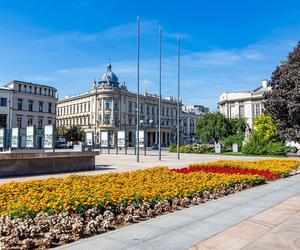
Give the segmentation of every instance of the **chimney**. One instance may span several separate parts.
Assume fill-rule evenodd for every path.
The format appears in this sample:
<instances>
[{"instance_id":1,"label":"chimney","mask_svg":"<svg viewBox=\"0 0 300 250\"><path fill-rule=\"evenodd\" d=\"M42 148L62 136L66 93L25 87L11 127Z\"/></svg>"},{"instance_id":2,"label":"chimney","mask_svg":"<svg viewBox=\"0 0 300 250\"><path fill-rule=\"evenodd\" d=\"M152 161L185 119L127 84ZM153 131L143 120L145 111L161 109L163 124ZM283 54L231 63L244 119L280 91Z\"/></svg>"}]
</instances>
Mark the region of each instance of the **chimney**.
<instances>
[{"instance_id":1,"label":"chimney","mask_svg":"<svg viewBox=\"0 0 300 250\"><path fill-rule=\"evenodd\" d=\"M267 88L268 86L268 80L264 79L266 80L262 80L261 83L263 88Z\"/></svg>"}]
</instances>

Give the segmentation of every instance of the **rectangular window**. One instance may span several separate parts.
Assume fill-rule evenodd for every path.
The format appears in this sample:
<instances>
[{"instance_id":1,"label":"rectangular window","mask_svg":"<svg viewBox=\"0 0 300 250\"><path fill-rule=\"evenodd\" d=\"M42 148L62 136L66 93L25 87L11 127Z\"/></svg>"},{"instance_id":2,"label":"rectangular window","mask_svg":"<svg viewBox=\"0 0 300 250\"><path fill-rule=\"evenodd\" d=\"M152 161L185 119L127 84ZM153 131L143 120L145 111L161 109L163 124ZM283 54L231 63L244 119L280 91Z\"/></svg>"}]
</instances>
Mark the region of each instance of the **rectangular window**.
<instances>
[{"instance_id":1,"label":"rectangular window","mask_svg":"<svg viewBox=\"0 0 300 250\"><path fill-rule=\"evenodd\" d=\"M18 91L21 92L21 84L19 84L18 87Z\"/></svg>"},{"instance_id":2,"label":"rectangular window","mask_svg":"<svg viewBox=\"0 0 300 250\"><path fill-rule=\"evenodd\" d=\"M37 94L37 87L35 85L34 90L34 94Z\"/></svg>"},{"instance_id":3,"label":"rectangular window","mask_svg":"<svg viewBox=\"0 0 300 250\"><path fill-rule=\"evenodd\" d=\"M48 119L48 125L51 125L52 124L52 120L50 119Z\"/></svg>"},{"instance_id":4,"label":"rectangular window","mask_svg":"<svg viewBox=\"0 0 300 250\"><path fill-rule=\"evenodd\" d=\"M0 128L6 128L7 124L7 115L1 114L0 115Z\"/></svg>"},{"instance_id":5,"label":"rectangular window","mask_svg":"<svg viewBox=\"0 0 300 250\"><path fill-rule=\"evenodd\" d=\"M39 104L39 112L43 112L43 102L40 101Z\"/></svg>"},{"instance_id":6,"label":"rectangular window","mask_svg":"<svg viewBox=\"0 0 300 250\"><path fill-rule=\"evenodd\" d=\"M38 118L38 129L42 129L43 125L43 119L42 118Z\"/></svg>"},{"instance_id":7,"label":"rectangular window","mask_svg":"<svg viewBox=\"0 0 300 250\"><path fill-rule=\"evenodd\" d=\"M244 118L245 117L244 106L245 105L240 105L239 108L239 116L240 118Z\"/></svg>"},{"instance_id":8,"label":"rectangular window","mask_svg":"<svg viewBox=\"0 0 300 250\"><path fill-rule=\"evenodd\" d=\"M140 107L141 111L141 114L145 113L144 112L144 105L142 103Z\"/></svg>"},{"instance_id":9,"label":"rectangular window","mask_svg":"<svg viewBox=\"0 0 300 250\"><path fill-rule=\"evenodd\" d=\"M28 103L28 109L29 111L33 111L33 100L29 100Z\"/></svg>"},{"instance_id":10,"label":"rectangular window","mask_svg":"<svg viewBox=\"0 0 300 250\"><path fill-rule=\"evenodd\" d=\"M22 110L22 106L23 100L22 99L18 99L17 104L17 108L18 110Z\"/></svg>"},{"instance_id":11,"label":"rectangular window","mask_svg":"<svg viewBox=\"0 0 300 250\"><path fill-rule=\"evenodd\" d=\"M48 103L48 113L52 113L52 103Z\"/></svg>"},{"instance_id":12,"label":"rectangular window","mask_svg":"<svg viewBox=\"0 0 300 250\"><path fill-rule=\"evenodd\" d=\"M253 104L252 109L253 107L253 116L260 116L261 114L261 106L258 102L257 104Z\"/></svg>"},{"instance_id":13,"label":"rectangular window","mask_svg":"<svg viewBox=\"0 0 300 250\"><path fill-rule=\"evenodd\" d=\"M132 102L129 102L129 112L132 112Z\"/></svg>"},{"instance_id":14,"label":"rectangular window","mask_svg":"<svg viewBox=\"0 0 300 250\"><path fill-rule=\"evenodd\" d=\"M27 121L27 125L29 126L33 125L33 118L31 117L29 117Z\"/></svg>"},{"instance_id":15,"label":"rectangular window","mask_svg":"<svg viewBox=\"0 0 300 250\"><path fill-rule=\"evenodd\" d=\"M235 116L235 106L230 106L229 116L230 118L234 118Z\"/></svg>"},{"instance_id":16,"label":"rectangular window","mask_svg":"<svg viewBox=\"0 0 300 250\"><path fill-rule=\"evenodd\" d=\"M110 122L110 115L105 115L104 118L104 124L109 124Z\"/></svg>"},{"instance_id":17,"label":"rectangular window","mask_svg":"<svg viewBox=\"0 0 300 250\"><path fill-rule=\"evenodd\" d=\"M17 125L20 129L22 125L22 118L21 117L17 117Z\"/></svg>"},{"instance_id":18,"label":"rectangular window","mask_svg":"<svg viewBox=\"0 0 300 250\"><path fill-rule=\"evenodd\" d=\"M7 98L1 97L0 100L0 106L5 107L7 106Z\"/></svg>"},{"instance_id":19,"label":"rectangular window","mask_svg":"<svg viewBox=\"0 0 300 250\"><path fill-rule=\"evenodd\" d=\"M106 110L109 110L110 108L110 100L106 100L105 104Z\"/></svg>"},{"instance_id":20,"label":"rectangular window","mask_svg":"<svg viewBox=\"0 0 300 250\"><path fill-rule=\"evenodd\" d=\"M29 86L29 93L32 93L32 86Z\"/></svg>"}]
</instances>

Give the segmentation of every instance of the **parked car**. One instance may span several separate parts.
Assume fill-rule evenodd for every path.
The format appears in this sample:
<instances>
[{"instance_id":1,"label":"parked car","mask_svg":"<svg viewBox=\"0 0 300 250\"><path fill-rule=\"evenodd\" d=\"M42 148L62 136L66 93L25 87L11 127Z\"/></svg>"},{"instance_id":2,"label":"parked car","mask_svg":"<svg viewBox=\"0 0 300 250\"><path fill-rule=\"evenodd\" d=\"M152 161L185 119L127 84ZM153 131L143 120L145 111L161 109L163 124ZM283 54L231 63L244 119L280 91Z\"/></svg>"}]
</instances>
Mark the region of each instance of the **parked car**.
<instances>
[{"instance_id":1,"label":"parked car","mask_svg":"<svg viewBox=\"0 0 300 250\"><path fill-rule=\"evenodd\" d=\"M60 149L67 149L68 148L68 144L64 141L57 141L55 148Z\"/></svg>"},{"instance_id":2,"label":"parked car","mask_svg":"<svg viewBox=\"0 0 300 250\"><path fill-rule=\"evenodd\" d=\"M299 152L298 151L300 152L300 144L293 141L287 141L286 144L286 146L290 148L290 152L295 153Z\"/></svg>"},{"instance_id":3,"label":"parked car","mask_svg":"<svg viewBox=\"0 0 300 250\"><path fill-rule=\"evenodd\" d=\"M158 150L158 144L156 143L152 145L152 149L154 150Z\"/></svg>"}]
</instances>

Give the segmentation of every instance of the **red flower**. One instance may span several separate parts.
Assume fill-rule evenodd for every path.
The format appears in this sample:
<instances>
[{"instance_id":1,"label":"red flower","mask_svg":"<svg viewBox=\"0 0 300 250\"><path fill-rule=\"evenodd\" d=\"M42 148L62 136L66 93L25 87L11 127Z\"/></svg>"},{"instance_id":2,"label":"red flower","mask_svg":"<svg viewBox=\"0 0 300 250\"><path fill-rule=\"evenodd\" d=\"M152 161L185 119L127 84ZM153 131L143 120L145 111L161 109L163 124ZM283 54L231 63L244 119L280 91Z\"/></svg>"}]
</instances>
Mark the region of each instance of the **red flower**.
<instances>
[{"instance_id":1,"label":"red flower","mask_svg":"<svg viewBox=\"0 0 300 250\"><path fill-rule=\"evenodd\" d=\"M266 170L246 169L242 169L235 167L212 166L197 166L199 167L187 168L175 169L171 169L171 171L174 171L180 173L186 174L194 172L214 173L231 174L245 174L256 175L260 175L264 177L268 180L275 180L280 178L280 176L276 174Z\"/></svg>"}]
</instances>

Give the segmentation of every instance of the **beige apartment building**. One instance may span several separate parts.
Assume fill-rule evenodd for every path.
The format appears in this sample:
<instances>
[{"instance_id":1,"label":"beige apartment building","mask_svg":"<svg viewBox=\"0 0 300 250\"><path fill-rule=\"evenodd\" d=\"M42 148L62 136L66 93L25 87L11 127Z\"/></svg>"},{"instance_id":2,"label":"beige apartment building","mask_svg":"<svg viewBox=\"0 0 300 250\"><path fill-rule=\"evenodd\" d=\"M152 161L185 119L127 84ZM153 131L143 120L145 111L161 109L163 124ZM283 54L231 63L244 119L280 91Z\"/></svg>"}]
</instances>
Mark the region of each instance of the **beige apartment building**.
<instances>
[{"instance_id":1,"label":"beige apartment building","mask_svg":"<svg viewBox=\"0 0 300 250\"><path fill-rule=\"evenodd\" d=\"M136 99L136 94L127 90L125 82L119 83L118 77L113 73L111 64L110 63L98 82L94 81L92 85L91 91L80 95L70 96L58 101L57 106L57 126L64 126L68 127L72 125L79 125L83 127L85 132L89 131L94 133L95 142L99 143L100 131L107 131L109 136L110 145L116 145L116 137L117 131L124 130L127 132L128 142L129 146L133 146L135 142L136 120L136 112L137 108ZM145 140L147 147L158 142L158 95L153 95L148 93L140 94L140 129L145 131ZM161 136L162 146L166 146L175 141L176 131L176 118L177 100L170 98L162 98L161 123Z\"/></svg>"},{"instance_id":2,"label":"beige apartment building","mask_svg":"<svg viewBox=\"0 0 300 250\"><path fill-rule=\"evenodd\" d=\"M245 118L250 128L253 129L254 125L254 116L260 116L264 109L263 100L264 100L263 93L270 90L267 79L261 82L261 86L251 91L237 92L226 92L221 94L220 97L219 107L219 111L227 117L233 118L236 117L240 117Z\"/></svg>"},{"instance_id":3,"label":"beige apartment building","mask_svg":"<svg viewBox=\"0 0 300 250\"><path fill-rule=\"evenodd\" d=\"M25 147L26 139L26 126L36 125L36 132L37 136L36 141L36 145L38 148L42 148L43 142L44 126L50 124L56 124L56 113L57 91L55 88L49 86L26 82L14 80L6 84L4 88L11 91L11 97L7 100L7 104L9 111L9 116L8 120L10 120L9 124L6 125L10 129L16 127L20 127L20 147Z\"/></svg>"}]
</instances>

